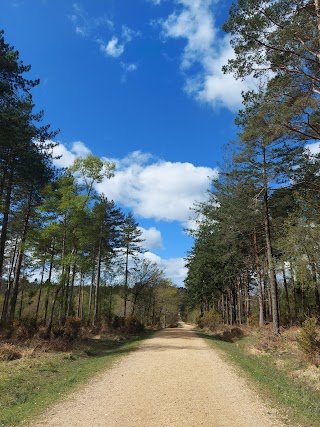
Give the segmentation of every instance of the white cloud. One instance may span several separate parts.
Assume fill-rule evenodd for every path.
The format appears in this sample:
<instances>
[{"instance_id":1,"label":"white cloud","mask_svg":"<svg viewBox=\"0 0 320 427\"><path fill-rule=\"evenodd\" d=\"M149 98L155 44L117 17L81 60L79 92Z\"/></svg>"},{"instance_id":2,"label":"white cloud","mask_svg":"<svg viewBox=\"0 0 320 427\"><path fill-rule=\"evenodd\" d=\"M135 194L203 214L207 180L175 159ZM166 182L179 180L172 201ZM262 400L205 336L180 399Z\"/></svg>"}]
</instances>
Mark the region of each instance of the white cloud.
<instances>
[{"instance_id":1,"label":"white cloud","mask_svg":"<svg viewBox=\"0 0 320 427\"><path fill-rule=\"evenodd\" d=\"M100 41L100 50L107 55L116 58L122 55L124 51L124 44L119 44L119 42L118 38L114 36L110 41L106 44Z\"/></svg>"},{"instance_id":2,"label":"white cloud","mask_svg":"<svg viewBox=\"0 0 320 427\"><path fill-rule=\"evenodd\" d=\"M224 75L221 69L234 54L233 50L230 45L228 35L221 38L218 37L218 30L215 26L213 11L213 5L220 3L215 0L174 0L177 8L166 20L162 21L162 30L165 38L186 39L186 44L181 57L181 69L185 75L185 89L188 93L199 101L210 105L214 108L223 106L231 110L237 110L241 104L241 92L249 89L248 82L238 81L234 79L231 75ZM197 71L193 71L196 67Z\"/></svg>"},{"instance_id":3,"label":"white cloud","mask_svg":"<svg viewBox=\"0 0 320 427\"><path fill-rule=\"evenodd\" d=\"M122 37L124 41L128 43L132 41L132 39L140 36L142 34L138 31L136 31L124 25L122 27Z\"/></svg>"},{"instance_id":4,"label":"white cloud","mask_svg":"<svg viewBox=\"0 0 320 427\"><path fill-rule=\"evenodd\" d=\"M149 250L162 249L163 247L163 243L161 233L159 230L154 227L151 227L148 229L141 227L138 228L142 231L142 235L141 238L145 240L142 244L145 249Z\"/></svg>"},{"instance_id":5,"label":"white cloud","mask_svg":"<svg viewBox=\"0 0 320 427\"><path fill-rule=\"evenodd\" d=\"M136 151L122 159L107 159L116 162L115 176L110 180L105 180L97 186L97 191L125 207L132 209L135 214L145 218L168 221L179 221L185 226L189 225L191 210L195 201L199 202L207 200L207 190L213 177L217 177L217 170L207 167L197 167L190 163L172 162L156 159L149 153L144 153ZM60 143L53 151L54 156L63 155L60 159L53 160L56 166L67 167L72 164L76 156L84 156L92 152L81 142L77 141L73 143L70 150Z\"/></svg>"},{"instance_id":6,"label":"white cloud","mask_svg":"<svg viewBox=\"0 0 320 427\"><path fill-rule=\"evenodd\" d=\"M136 70L137 69L137 65L133 63L127 64L122 62L121 65L127 73L128 72L132 72Z\"/></svg>"},{"instance_id":7,"label":"white cloud","mask_svg":"<svg viewBox=\"0 0 320 427\"><path fill-rule=\"evenodd\" d=\"M73 12L69 17L70 21L72 22L74 26L75 32L83 37L89 37L94 33L101 28L106 28L113 31L114 26L113 22L104 15L94 18L89 16L85 9L78 3L74 3L72 6Z\"/></svg>"},{"instance_id":8,"label":"white cloud","mask_svg":"<svg viewBox=\"0 0 320 427\"><path fill-rule=\"evenodd\" d=\"M70 150L64 144L60 143L55 147L53 149L53 157L60 157L53 160L55 166L59 167L64 168L68 167L72 165L76 157L84 157L91 153L90 149L84 145L81 141L77 141L72 143Z\"/></svg>"},{"instance_id":9,"label":"white cloud","mask_svg":"<svg viewBox=\"0 0 320 427\"><path fill-rule=\"evenodd\" d=\"M320 143L316 142L318 143L307 144L306 146L306 150L307 148L313 156L318 155L320 152Z\"/></svg>"},{"instance_id":10,"label":"white cloud","mask_svg":"<svg viewBox=\"0 0 320 427\"><path fill-rule=\"evenodd\" d=\"M84 37L88 37L98 44L101 52L109 57L118 58L124 53L126 45L131 42L134 38L138 37L142 34L140 32L132 29L125 25L122 25L120 30L118 31L119 35L117 37L117 32L114 23L105 15L94 17L90 16L84 8L78 3L74 3L72 7L74 12L69 17L74 27L75 33ZM137 68L135 64L128 64L127 67L126 72L134 71ZM103 34L106 29L109 34L109 41L105 41Z\"/></svg>"},{"instance_id":11,"label":"white cloud","mask_svg":"<svg viewBox=\"0 0 320 427\"><path fill-rule=\"evenodd\" d=\"M187 275L187 269L185 266L185 260L182 258L174 258L164 259L155 254L151 252L147 252L144 254L144 258L156 263L159 267L163 269L166 276L175 284L179 286L183 286L183 282Z\"/></svg>"},{"instance_id":12,"label":"white cloud","mask_svg":"<svg viewBox=\"0 0 320 427\"><path fill-rule=\"evenodd\" d=\"M213 176L217 176L216 170L206 167L197 167L190 163L171 162L150 158L150 155L136 152L122 160L115 160L117 166L111 186L107 180L98 185L98 190L117 202L133 210L135 214L145 218L152 218L156 220L174 221L175 220L183 222L188 221L190 214L190 209L196 201L204 201L207 197L206 191Z\"/></svg>"}]
</instances>

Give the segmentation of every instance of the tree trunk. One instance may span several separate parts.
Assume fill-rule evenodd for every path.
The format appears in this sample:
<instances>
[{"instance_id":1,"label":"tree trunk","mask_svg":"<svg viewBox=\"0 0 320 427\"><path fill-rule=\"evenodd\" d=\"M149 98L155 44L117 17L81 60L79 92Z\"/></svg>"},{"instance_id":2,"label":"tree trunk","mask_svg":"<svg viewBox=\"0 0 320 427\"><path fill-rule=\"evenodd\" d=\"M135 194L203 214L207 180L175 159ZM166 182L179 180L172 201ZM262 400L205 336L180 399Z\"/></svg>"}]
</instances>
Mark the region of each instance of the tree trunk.
<instances>
[{"instance_id":1,"label":"tree trunk","mask_svg":"<svg viewBox=\"0 0 320 427\"><path fill-rule=\"evenodd\" d=\"M0 280L2 279L4 259L5 245L6 245L8 225L9 220L9 216L11 201L14 173L14 168L12 164L9 174L9 178L6 195L5 200L5 206L4 204L2 223L0 239Z\"/></svg>"},{"instance_id":2,"label":"tree trunk","mask_svg":"<svg viewBox=\"0 0 320 427\"><path fill-rule=\"evenodd\" d=\"M31 212L32 192L30 192L27 203L27 210L24 221L21 242L19 252L15 269L13 284L13 291L12 296L10 301L9 320L10 323L13 322L15 313L17 298L19 287L20 276L22 263L23 259L26 240L29 224L29 220Z\"/></svg>"},{"instance_id":3,"label":"tree trunk","mask_svg":"<svg viewBox=\"0 0 320 427\"><path fill-rule=\"evenodd\" d=\"M88 310L87 325L89 326L91 319L92 306L92 302L94 294L94 289L95 271L95 265L94 252L96 251L93 251L92 258L92 269L91 280L88 305Z\"/></svg>"},{"instance_id":4,"label":"tree trunk","mask_svg":"<svg viewBox=\"0 0 320 427\"><path fill-rule=\"evenodd\" d=\"M94 308L93 321L93 325L94 327L97 323L99 319L100 315L99 305L100 301L99 295L100 289L101 270L102 252L102 229L100 229L100 234L98 252L97 273L96 285L95 290L95 301Z\"/></svg>"},{"instance_id":5,"label":"tree trunk","mask_svg":"<svg viewBox=\"0 0 320 427\"><path fill-rule=\"evenodd\" d=\"M39 292L37 302L37 304L35 316L35 321L37 322L39 311L40 304L42 292L43 285L43 281L45 268L45 261L43 261L43 265L41 275L40 283L39 288Z\"/></svg>"},{"instance_id":6,"label":"tree trunk","mask_svg":"<svg viewBox=\"0 0 320 427\"><path fill-rule=\"evenodd\" d=\"M288 316L290 320L291 325L292 323L291 306L290 301L288 289L287 282L286 274L285 270L285 266L283 264L282 269L283 277L283 281L286 298L288 312Z\"/></svg>"},{"instance_id":7,"label":"tree trunk","mask_svg":"<svg viewBox=\"0 0 320 427\"><path fill-rule=\"evenodd\" d=\"M68 297L67 306L67 317L68 317L74 314L73 303L74 284L75 280L76 270L76 262L74 262L72 270L72 275L71 279L70 292Z\"/></svg>"},{"instance_id":8,"label":"tree trunk","mask_svg":"<svg viewBox=\"0 0 320 427\"><path fill-rule=\"evenodd\" d=\"M265 235L267 255L268 269L268 273L270 286L272 306L272 313L273 331L275 335L280 335L280 321L279 310L278 293L278 289L276 279L272 249L271 239L270 222L269 212L268 197L268 185L266 167L266 150L263 146L263 175L264 197L264 221Z\"/></svg>"},{"instance_id":9,"label":"tree trunk","mask_svg":"<svg viewBox=\"0 0 320 427\"><path fill-rule=\"evenodd\" d=\"M128 275L129 271L128 267L129 261L129 249L127 246L126 255L125 274L124 294L124 318L126 318L127 312L127 307L128 289Z\"/></svg>"},{"instance_id":10,"label":"tree trunk","mask_svg":"<svg viewBox=\"0 0 320 427\"><path fill-rule=\"evenodd\" d=\"M264 295L262 282L262 278L260 264L259 251L257 241L257 235L255 230L253 236L253 241L255 257L255 265L257 277L258 292L259 310L259 327L263 327L265 323L265 316Z\"/></svg>"}]
</instances>

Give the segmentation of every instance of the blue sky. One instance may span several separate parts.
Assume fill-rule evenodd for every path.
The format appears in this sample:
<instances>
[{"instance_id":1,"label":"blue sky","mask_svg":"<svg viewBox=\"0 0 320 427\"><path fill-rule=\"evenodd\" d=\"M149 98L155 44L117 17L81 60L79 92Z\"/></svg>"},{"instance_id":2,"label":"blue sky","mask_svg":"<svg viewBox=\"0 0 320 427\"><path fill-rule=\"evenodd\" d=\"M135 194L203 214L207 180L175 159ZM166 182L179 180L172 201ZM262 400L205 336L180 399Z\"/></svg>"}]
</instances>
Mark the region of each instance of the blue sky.
<instances>
[{"instance_id":1,"label":"blue sky","mask_svg":"<svg viewBox=\"0 0 320 427\"><path fill-rule=\"evenodd\" d=\"M61 128L56 139L60 144L56 152L64 156L57 162L64 167L70 165L76 155L92 154L113 160L117 163L116 177L99 185L98 189L125 209L131 209L143 230L148 251L146 256L160 264L176 284L180 285L186 273L183 260L193 241L182 231L189 224L192 202L205 200L210 177L217 175L218 164L223 157L223 145L236 136L237 130L233 122L235 113L240 108L241 92L247 88L247 83L238 81L221 73L221 67L233 54L228 37L220 30L232 1L224 0L0 0L0 27L4 29L6 42L16 47L24 63L32 66L31 76L41 79L41 84L33 91L36 107L45 111L44 123L50 123L53 129Z\"/></svg>"}]
</instances>

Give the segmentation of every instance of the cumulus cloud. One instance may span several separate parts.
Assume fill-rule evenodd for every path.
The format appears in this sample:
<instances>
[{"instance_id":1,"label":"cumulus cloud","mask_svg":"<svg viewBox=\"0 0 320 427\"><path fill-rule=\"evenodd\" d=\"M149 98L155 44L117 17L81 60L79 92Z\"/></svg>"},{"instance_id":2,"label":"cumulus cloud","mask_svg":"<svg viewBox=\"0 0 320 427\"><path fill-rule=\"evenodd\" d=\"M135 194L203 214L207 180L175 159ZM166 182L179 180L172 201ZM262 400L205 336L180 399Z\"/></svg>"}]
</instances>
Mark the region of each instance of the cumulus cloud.
<instances>
[{"instance_id":1,"label":"cumulus cloud","mask_svg":"<svg viewBox=\"0 0 320 427\"><path fill-rule=\"evenodd\" d=\"M145 218L168 221L178 221L188 227L190 218L190 213L195 201L201 202L207 199L207 192L211 179L218 176L217 170L207 167L197 167L190 163L172 162L156 159L149 153L144 153L136 151L122 159L106 159L116 163L115 176L110 180L105 180L96 187L98 192L103 193L110 199L127 208L132 209L135 214ZM72 144L70 150L61 143L54 149L53 156L63 156L53 162L60 167L67 167L72 164L76 156L84 156L92 152L81 142L77 141ZM152 234L155 241L160 242L160 236L156 236L156 231L151 229L147 238L151 239Z\"/></svg>"},{"instance_id":2,"label":"cumulus cloud","mask_svg":"<svg viewBox=\"0 0 320 427\"><path fill-rule=\"evenodd\" d=\"M154 227L151 227L148 229L141 227L138 228L142 231L142 235L141 237L144 241L142 244L145 249L150 250L162 249L163 247L163 243L161 233L159 230Z\"/></svg>"},{"instance_id":3,"label":"cumulus cloud","mask_svg":"<svg viewBox=\"0 0 320 427\"><path fill-rule=\"evenodd\" d=\"M114 159L117 165L114 178L112 180L112 186L107 180L98 185L98 190L117 202L133 210L135 214L145 218L151 218L156 220L175 221L184 222L189 220L190 210L195 200L204 201L207 197L206 191L212 178L217 176L217 171L207 167L197 167L190 163L172 162L156 159L152 159L150 155L138 152L134 153L122 160Z\"/></svg>"},{"instance_id":4,"label":"cumulus cloud","mask_svg":"<svg viewBox=\"0 0 320 427\"><path fill-rule=\"evenodd\" d=\"M54 162L55 166L59 167L64 168L68 167L72 165L76 157L84 157L91 153L91 150L87 147L86 147L84 143L80 141L72 142L70 149L61 143L54 147L52 153L54 158Z\"/></svg>"},{"instance_id":5,"label":"cumulus cloud","mask_svg":"<svg viewBox=\"0 0 320 427\"><path fill-rule=\"evenodd\" d=\"M187 275L187 269L185 266L185 260L182 258L172 258L166 259L162 258L155 254L151 252L146 252L143 256L152 262L154 262L161 268L162 268L166 276L174 283L179 286L183 286L183 282Z\"/></svg>"},{"instance_id":6,"label":"cumulus cloud","mask_svg":"<svg viewBox=\"0 0 320 427\"><path fill-rule=\"evenodd\" d=\"M234 54L233 49L231 48L228 36L218 37L218 30L215 25L213 6L219 3L215 0L175 0L176 10L164 20L161 21L163 35L167 38L184 39L186 42L181 58L181 69L185 76L185 91L201 102L209 104L214 108L223 106L231 110L237 110L241 104L241 92L248 90L249 86L247 81L237 81L230 75L224 75L221 69Z\"/></svg>"}]
</instances>

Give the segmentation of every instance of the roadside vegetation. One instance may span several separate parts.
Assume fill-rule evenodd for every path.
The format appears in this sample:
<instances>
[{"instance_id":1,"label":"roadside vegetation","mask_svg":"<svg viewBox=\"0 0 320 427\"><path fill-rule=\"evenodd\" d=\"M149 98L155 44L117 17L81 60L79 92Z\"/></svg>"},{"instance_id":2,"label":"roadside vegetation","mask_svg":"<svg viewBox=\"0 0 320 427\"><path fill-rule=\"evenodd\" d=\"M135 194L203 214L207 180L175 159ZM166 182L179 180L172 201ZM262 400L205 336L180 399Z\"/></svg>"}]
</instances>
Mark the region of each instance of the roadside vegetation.
<instances>
[{"instance_id":1,"label":"roadside vegetation","mask_svg":"<svg viewBox=\"0 0 320 427\"><path fill-rule=\"evenodd\" d=\"M22 342L18 340L12 340L11 343L2 344L0 348L0 426L23 425L30 422L32 418L43 412L46 408L62 398L76 388L84 384L97 373L111 367L116 360L134 350L141 344L142 340L150 336L152 331L129 334L120 331L111 333L100 333L94 336L93 331L82 331L82 338L71 342L62 337L48 341L35 337L27 342Z\"/></svg>"},{"instance_id":2,"label":"roadside vegetation","mask_svg":"<svg viewBox=\"0 0 320 427\"><path fill-rule=\"evenodd\" d=\"M217 316L212 314L201 320L198 325L198 335L205 339L210 346L221 351L221 355L229 361L247 377L253 385L266 399L269 404L276 407L283 420L290 426L297 425L305 427L320 427L320 328L315 326L315 319L309 319L300 327L291 327L283 330L278 336L273 333L271 324L262 328L242 326L225 326L218 322Z\"/></svg>"}]
</instances>

